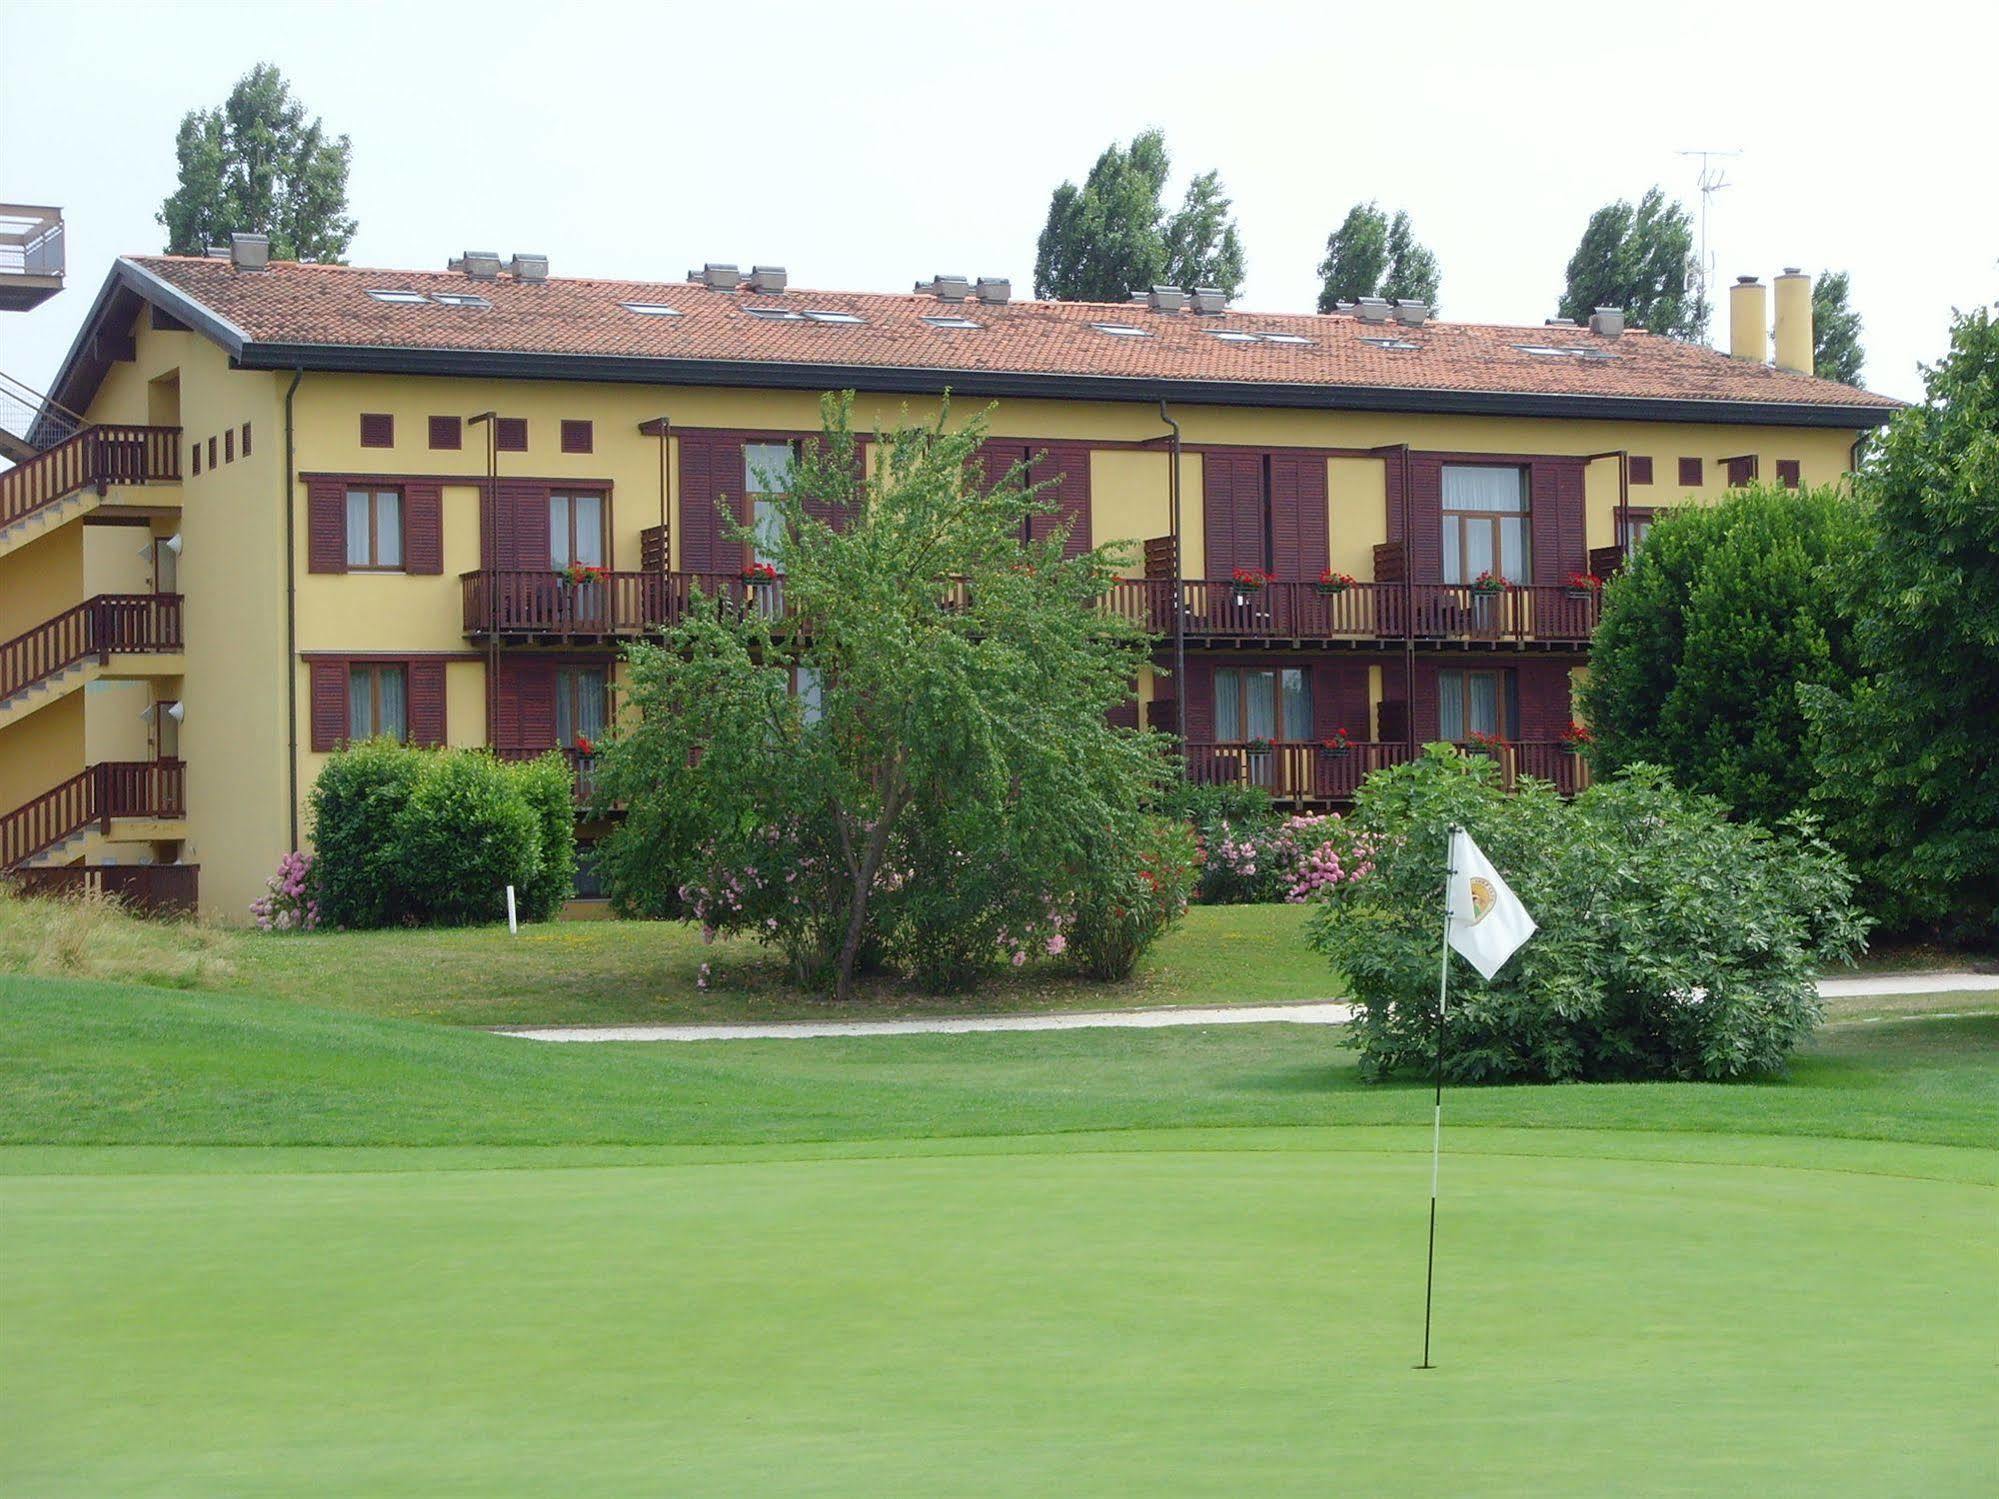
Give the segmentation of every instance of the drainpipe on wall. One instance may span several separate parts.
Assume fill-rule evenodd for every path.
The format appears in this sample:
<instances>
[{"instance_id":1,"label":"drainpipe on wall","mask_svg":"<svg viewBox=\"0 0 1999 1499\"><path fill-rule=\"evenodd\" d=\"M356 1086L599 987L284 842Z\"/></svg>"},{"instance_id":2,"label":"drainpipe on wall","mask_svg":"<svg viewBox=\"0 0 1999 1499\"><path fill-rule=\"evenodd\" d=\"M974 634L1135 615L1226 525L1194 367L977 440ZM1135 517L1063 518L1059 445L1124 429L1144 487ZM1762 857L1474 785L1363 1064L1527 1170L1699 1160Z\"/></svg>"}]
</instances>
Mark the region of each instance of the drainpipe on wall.
<instances>
[{"instance_id":1,"label":"drainpipe on wall","mask_svg":"<svg viewBox=\"0 0 1999 1499\"><path fill-rule=\"evenodd\" d=\"M1184 610L1182 606L1184 565L1182 539L1181 455L1182 439L1179 423L1170 416L1166 400L1160 399L1160 418L1172 431L1169 464L1169 526L1173 550L1170 600L1173 613L1176 720L1175 729L1183 745L1183 765L1186 734L1188 681L1185 670Z\"/></svg>"},{"instance_id":2,"label":"drainpipe on wall","mask_svg":"<svg viewBox=\"0 0 1999 1499\"><path fill-rule=\"evenodd\" d=\"M294 398L303 376L303 368L297 368L287 390L284 403L284 463L282 485L286 554L286 660L288 813L291 851L300 848L298 730L295 525L296 504Z\"/></svg>"}]
</instances>

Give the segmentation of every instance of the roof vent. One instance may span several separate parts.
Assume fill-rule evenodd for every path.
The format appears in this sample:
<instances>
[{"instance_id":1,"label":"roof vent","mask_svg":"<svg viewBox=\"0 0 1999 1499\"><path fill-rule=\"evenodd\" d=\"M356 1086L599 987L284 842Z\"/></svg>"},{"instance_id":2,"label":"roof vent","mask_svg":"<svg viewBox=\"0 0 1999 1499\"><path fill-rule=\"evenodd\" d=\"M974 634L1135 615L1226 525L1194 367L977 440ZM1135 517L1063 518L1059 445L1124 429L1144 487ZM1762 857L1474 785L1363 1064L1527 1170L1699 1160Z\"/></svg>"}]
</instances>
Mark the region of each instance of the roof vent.
<instances>
[{"instance_id":1,"label":"roof vent","mask_svg":"<svg viewBox=\"0 0 1999 1499\"><path fill-rule=\"evenodd\" d=\"M935 295L939 300L949 302L962 302L970 298L972 287L970 278L960 275L950 275L938 274L931 281L915 283L915 292Z\"/></svg>"},{"instance_id":2,"label":"roof vent","mask_svg":"<svg viewBox=\"0 0 1999 1499\"><path fill-rule=\"evenodd\" d=\"M980 276L977 280L975 289L978 300L986 304L999 305L1007 303L1011 296L1011 279Z\"/></svg>"},{"instance_id":3,"label":"roof vent","mask_svg":"<svg viewBox=\"0 0 1999 1499\"><path fill-rule=\"evenodd\" d=\"M732 263L706 262L701 270L688 272L687 280L715 290L734 291L743 279L737 266Z\"/></svg>"},{"instance_id":4,"label":"roof vent","mask_svg":"<svg viewBox=\"0 0 1999 1499\"><path fill-rule=\"evenodd\" d=\"M1162 285L1152 285L1147 299L1151 309L1158 312L1175 313L1185 310L1190 300L1189 293L1181 288Z\"/></svg>"},{"instance_id":5,"label":"roof vent","mask_svg":"<svg viewBox=\"0 0 1999 1499\"><path fill-rule=\"evenodd\" d=\"M755 265L748 280L752 290L761 293L782 293L788 284L787 271L783 266Z\"/></svg>"},{"instance_id":6,"label":"roof vent","mask_svg":"<svg viewBox=\"0 0 1999 1499\"><path fill-rule=\"evenodd\" d=\"M1336 301L1332 310L1336 314L1352 315L1356 309L1356 303L1349 301Z\"/></svg>"},{"instance_id":7,"label":"roof vent","mask_svg":"<svg viewBox=\"0 0 1999 1499\"><path fill-rule=\"evenodd\" d=\"M1573 327L1578 326L1573 318L1566 317L1552 317L1544 320L1544 326L1551 327Z\"/></svg>"},{"instance_id":8,"label":"roof vent","mask_svg":"<svg viewBox=\"0 0 1999 1499\"><path fill-rule=\"evenodd\" d=\"M1409 299L1400 299L1396 301L1394 314L1397 321L1408 326L1421 326L1429 317L1429 307L1424 301Z\"/></svg>"},{"instance_id":9,"label":"roof vent","mask_svg":"<svg viewBox=\"0 0 1999 1499\"><path fill-rule=\"evenodd\" d=\"M508 269L516 281L527 283L543 283L549 278L549 260L546 255L516 252L509 263Z\"/></svg>"},{"instance_id":10,"label":"roof vent","mask_svg":"<svg viewBox=\"0 0 1999 1499\"><path fill-rule=\"evenodd\" d=\"M1625 324L1625 313L1620 307L1600 306L1595 308L1589 322L1590 332L1613 340L1622 334Z\"/></svg>"},{"instance_id":11,"label":"roof vent","mask_svg":"<svg viewBox=\"0 0 1999 1499\"><path fill-rule=\"evenodd\" d=\"M1218 315L1226 312L1227 298L1225 292L1218 288L1208 287L1198 287L1193 290L1191 300L1192 310L1198 314L1209 315Z\"/></svg>"},{"instance_id":12,"label":"roof vent","mask_svg":"<svg viewBox=\"0 0 1999 1499\"><path fill-rule=\"evenodd\" d=\"M232 256L231 248L227 246L209 246L205 253L206 258L221 260L230 260Z\"/></svg>"},{"instance_id":13,"label":"roof vent","mask_svg":"<svg viewBox=\"0 0 1999 1499\"><path fill-rule=\"evenodd\" d=\"M1356 310L1361 321L1376 324L1389 322L1392 313L1390 304L1386 299L1379 297L1363 297L1357 303Z\"/></svg>"},{"instance_id":14,"label":"roof vent","mask_svg":"<svg viewBox=\"0 0 1999 1499\"><path fill-rule=\"evenodd\" d=\"M447 265L448 270L461 272L472 280L496 280L500 275L503 263L497 252L467 250L462 256L448 260Z\"/></svg>"},{"instance_id":15,"label":"roof vent","mask_svg":"<svg viewBox=\"0 0 1999 1499\"><path fill-rule=\"evenodd\" d=\"M267 235L256 233L232 233L230 238L229 257L233 265L240 270L261 271L269 266L269 240Z\"/></svg>"}]
</instances>

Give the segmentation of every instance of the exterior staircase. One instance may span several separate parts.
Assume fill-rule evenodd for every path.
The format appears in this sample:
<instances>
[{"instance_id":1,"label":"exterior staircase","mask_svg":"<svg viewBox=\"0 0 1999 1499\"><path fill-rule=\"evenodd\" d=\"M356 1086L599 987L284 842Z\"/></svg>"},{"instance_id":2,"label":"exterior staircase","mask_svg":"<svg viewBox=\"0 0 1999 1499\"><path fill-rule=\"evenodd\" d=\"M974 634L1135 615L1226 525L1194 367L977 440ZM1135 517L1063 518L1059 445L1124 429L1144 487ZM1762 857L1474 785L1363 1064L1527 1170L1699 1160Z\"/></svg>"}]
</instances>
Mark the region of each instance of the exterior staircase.
<instances>
[{"instance_id":1,"label":"exterior staircase","mask_svg":"<svg viewBox=\"0 0 1999 1499\"><path fill-rule=\"evenodd\" d=\"M185 818L185 765L177 760L97 763L0 817L0 872L64 864L85 853L93 837L110 838L115 820L171 821Z\"/></svg>"},{"instance_id":2,"label":"exterior staircase","mask_svg":"<svg viewBox=\"0 0 1999 1499\"><path fill-rule=\"evenodd\" d=\"M88 424L79 416L44 394L0 370L0 456L13 463L23 463L75 435Z\"/></svg>"},{"instance_id":3,"label":"exterior staircase","mask_svg":"<svg viewBox=\"0 0 1999 1499\"><path fill-rule=\"evenodd\" d=\"M114 424L88 426L0 474L0 557L105 503L114 488L180 483L180 428Z\"/></svg>"},{"instance_id":4,"label":"exterior staircase","mask_svg":"<svg viewBox=\"0 0 1999 1499\"><path fill-rule=\"evenodd\" d=\"M183 649L182 598L177 594L103 594L91 598L0 645L0 730L103 675L174 674L178 663L170 659ZM136 673L121 670L127 662L140 666Z\"/></svg>"}]
</instances>

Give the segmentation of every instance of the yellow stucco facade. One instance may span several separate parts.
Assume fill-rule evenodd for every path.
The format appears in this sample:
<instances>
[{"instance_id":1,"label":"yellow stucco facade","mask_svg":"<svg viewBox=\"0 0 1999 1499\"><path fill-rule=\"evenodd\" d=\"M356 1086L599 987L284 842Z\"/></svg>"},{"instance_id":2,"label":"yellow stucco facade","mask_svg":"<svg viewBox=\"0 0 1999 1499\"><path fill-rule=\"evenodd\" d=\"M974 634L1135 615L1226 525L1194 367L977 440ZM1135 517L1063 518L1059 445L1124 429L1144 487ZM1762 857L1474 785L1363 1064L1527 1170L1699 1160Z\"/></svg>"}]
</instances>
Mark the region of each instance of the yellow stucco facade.
<instances>
[{"instance_id":1,"label":"yellow stucco facade","mask_svg":"<svg viewBox=\"0 0 1999 1499\"><path fill-rule=\"evenodd\" d=\"M818 396L802 391L321 372L243 371L201 333L156 326L143 310L130 324L132 358L112 362L85 414L92 423L179 427L179 481L110 492L96 507L0 556L0 638L13 637L97 594L145 594L161 581L153 541L179 536L171 583L182 601L183 649L123 663L15 721L0 713L0 814L99 761L137 762L173 748L185 766L185 816L132 826L145 836L92 844L94 858L125 862L158 857L200 864L203 912L238 921L306 820L304 802L325 755L312 749L311 664L316 657L443 660L445 740L456 745L485 744L495 648L468 639L460 575L480 568L484 429L469 426L457 451L429 447L430 418L493 411L526 421L527 450L498 454L497 473L609 493L611 567L637 570L643 531L661 521L661 446L640 425L669 417L667 492L677 500L683 433L785 433L817 429ZM1388 448L1491 458L1623 454L1650 461L1653 482L1629 487L1632 507L1714 501L1727 487L1726 461L1753 454L1766 480L1793 462L1804 485L1836 483L1849 469L1851 429L1263 408L1174 403L1181 434L1182 575L1204 577L1203 468L1213 450L1300 451L1324 466L1329 567L1367 581L1391 532L1394 454ZM1139 542L1169 532L1170 456L1156 403L1009 398L990 410L993 435L1087 446L1093 539ZM440 571L314 573L307 568L310 474L441 484ZM1616 543L1620 461L1599 455L1583 465L1583 529L1591 550ZM1382 734L1381 707L1400 679L1397 651L1353 656L1368 706L1360 735ZM935 417L936 399L860 395L855 420L864 429ZM565 453L558 436L564 420L592 423L591 452ZM363 415L392 418L393 445L362 445ZM1700 459L1701 484L1677 483L1680 460ZM679 518L671 513L673 568L684 566ZM183 716L163 732L156 706L178 702ZM965 421L986 403L960 400L953 417ZM1149 704L1160 689L1148 673L1138 697ZM1143 571L1136 544L1123 571Z\"/></svg>"}]
</instances>

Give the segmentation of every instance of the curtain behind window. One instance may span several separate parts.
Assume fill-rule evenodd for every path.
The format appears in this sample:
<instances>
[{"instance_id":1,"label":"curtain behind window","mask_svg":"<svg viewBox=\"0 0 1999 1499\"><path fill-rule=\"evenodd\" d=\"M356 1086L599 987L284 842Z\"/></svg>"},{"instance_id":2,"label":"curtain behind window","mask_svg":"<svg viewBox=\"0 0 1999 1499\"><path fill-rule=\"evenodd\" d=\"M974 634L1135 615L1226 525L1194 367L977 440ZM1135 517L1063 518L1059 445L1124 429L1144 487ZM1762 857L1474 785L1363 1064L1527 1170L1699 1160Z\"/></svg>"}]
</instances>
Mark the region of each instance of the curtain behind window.
<instances>
[{"instance_id":1,"label":"curtain behind window","mask_svg":"<svg viewBox=\"0 0 1999 1499\"><path fill-rule=\"evenodd\" d=\"M1225 742L1241 737L1240 673L1233 670L1220 670L1215 675L1216 734L1219 740Z\"/></svg>"},{"instance_id":2,"label":"curtain behind window","mask_svg":"<svg viewBox=\"0 0 1999 1499\"><path fill-rule=\"evenodd\" d=\"M1464 673L1456 671L1440 671L1438 675L1439 709L1439 739L1456 742L1466 739L1464 707Z\"/></svg>"},{"instance_id":3,"label":"curtain behind window","mask_svg":"<svg viewBox=\"0 0 1999 1499\"><path fill-rule=\"evenodd\" d=\"M1313 715L1308 673L1301 669L1286 669L1282 675L1283 713L1283 729L1286 739L1303 740L1310 738Z\"/></svg>"},{"instance_id":4,"label":"curtain behind window","mask_svg":"<svg viewBox=\"0 0 1999 1499\"><path fill-rule=\"evenodd\" d=\"M1442 467L1442 505L1444 509L1523 513L1527 508L1525 473L1523 469L1499 466L1447 466Z\"/></svg>"},{"instance_id":5,"label":"curtain behind window","mask_svg":"<svg viewBox=\"0 0 1999 1499\"><path fill-rule=\"evenodd\" d=\"M384 736L403 742L408 738L405 681L405 671L399 667L384 667L379 670L379 694L382 720L378 732Z\"/></svg>"}]
</instances>

